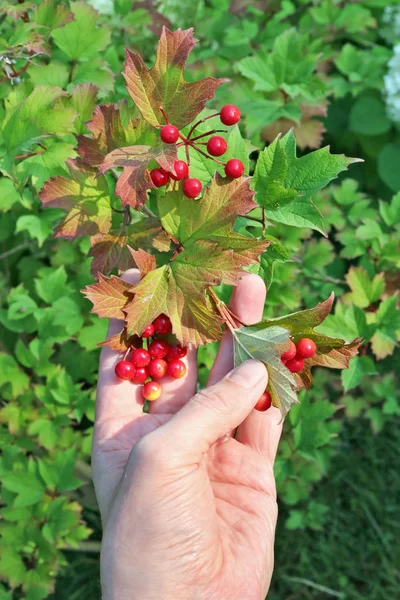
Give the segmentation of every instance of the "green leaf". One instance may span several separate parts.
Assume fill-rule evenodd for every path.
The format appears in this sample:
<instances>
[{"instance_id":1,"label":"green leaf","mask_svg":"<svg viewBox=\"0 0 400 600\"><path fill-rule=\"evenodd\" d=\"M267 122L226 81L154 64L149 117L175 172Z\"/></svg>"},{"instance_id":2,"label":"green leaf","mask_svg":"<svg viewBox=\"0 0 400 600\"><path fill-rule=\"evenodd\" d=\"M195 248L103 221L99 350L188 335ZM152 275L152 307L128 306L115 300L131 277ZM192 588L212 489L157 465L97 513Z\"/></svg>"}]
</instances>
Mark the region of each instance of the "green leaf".
<instances>
[{"instance_id":1,"label":"green leaf","mask_svg":"<svg viewBox=\"0 0 400 600\"><path fill-rule=\"evenodd\" d=\"M42 247L45 241L52 236L53 230L54 215L52 214L47 215L43 213L40 217L36 215L24 215L18 218L16 225L16 233L26 231L31 239L37 239L39 247Z\"/></svg>"},{"instance_id":2,"label":"green leaf","mask_svg":"<svg viewBox=\"0 0 400 600\"><path fill-rule=\"evenodd\" d=\"M6 384L11 386L13 397L17 397L28 389L30 381L28 376L21 370L12 356L4 353L0 353L0 388Z\"/></svg>"},{"instance_id":3,"label":"green leaf","mask_svg":"<svg viewBox=\"0 0 400 600\"><path fill-rule=\"evenodd\" d=\"M19 149L28 150L50 134L61 135L68 133L71 129L77 113L71 108L66 108L58 101L67 93L56 87L42 85L36 87L28 97L8 111L4 120L2 133L5 146L9 152L15 154Z\"/></svg>"},{"instance_id":4,"label":"green leaf","mask_svg":"<svg viewBox=\"0 0 400 600\"><path fill-rule=\"evenodd\" d=\"M52 31L52 36L56 45L73 61L95 58L108 44L110 40L110 31L104 27L96 27L97 23L97 12L89 5L84 1L79 1L71 4L71 9L74 14L74 21L68 23L62 27Z\"/></svg>"},{"instance_id":5,"label":"green leaf","mask_svg":"<svg viewBox=\"0 0 400 600\"><path fill-rule=\"evenodd\" d=\"M299 96L311 99L322 96L325 87L313 72L316 71L317 55L310 50L308 37L301 34L294 29L290 29L276 38L272 53L260 52L254 56L245 58L238 63L237 67L240 73L255 83L255 89L264 92L275 92L282 89L291 97Z\"/></svg>"},{"instance_id":6,"label":"green leaf","mask_svg":"<svg viewBox=\"0 0 400 600\"><path fill-rule=\"evenodd\" d=\"M282 138L278 136L271 145L260 154L254 174L253 183L258 203L266 208L266 216L271 220L298 227L310 227L324 233L322 216L309 197L324 187L335 177L350 164L359 160L347 158L342 155L331 155L328 147L308 154L300 158L296 158L296 143L292 130Z\"/></svg>"},{"instance_id":7,"label":"green leaf","mask_svg":"<svg viewBox=\"0 0 400 600\"><path fill-rule=\"evenodd\" d=\"M400 144L393 143L389 143L382 148L378 156L378 171L379 175L385 184L394 192L400 191L400 173L398 166L400 163Z\"/></svg>"},{"instance_id":8,"label":"green leaf","mask_svg":"<svg viewBox=\"0 0 400 600\"><path fill-rule=\"evenodd\" d=\"M21 197L19 193L15 187L12 180L6 177L2 177L0 180L0 193L1 201L0 208L1 212L6 212L10 210L15 204L19 204L21 201Z\"/></svg>"},{"instance_id":9,"label":"green leaf","mask_svg":"<svg viewBox=\"0 0 400 600\"><path fill-rule=\"evenodd\" d=\"M379 211L382 218L388 227L396 226L400 221L400 193L397 193L392 199L390 203L382 201L379 202Z\"/></svg>"},{"instance_id":10,"label":"green leaf","mask_svg":"<svg viewBox=\"0 0 400 600\"><path fill-rule=\"evenodd\" d=\"M386 113L386 108L384 103L380 96L372 93L368 93L359 96L351 109L349 117L349 130L359 134L371 136L380 135L389 131L391 127L391 123Z\"/></svg>"},{"instance_id":11,"label":"green leaf","mask_svg":"<svg viewBox=\"0 0 400 600\"><path fill-rule=\"evenodd\" d=\"M59 429L56 424L52 421L47 419L37 419L31 423L28 428L28 434L34 436L38 436L38 440L41 446L45 448L50 450L54 449L57 443L59 436Z\"/></svg>"},{"instance_id":12,"label":"green leaf","mask_svg":"<svg viewBox=\"0 0 400 600\"><path fill-rule=\"evenodd\" d=\"M23 507L37 504L42 498L45 491L45 487L37 474L25 471L18 471L14 472L7 472L2 475L2 484L4 488L16 494L17 494L12 506L19 507Z\"/></svg>"},{"instance_id":13,"label":"green leaf","mask_svg":"<svg viewBox=\"0 0 400 600\"><path fill-rule=\"evenodd\" d=\"M67 290L66 286L67 282L67 275L63 266L60 266L57 270L45 271L40 279L35 279L35 288L40 298L50 305L60 297L64 296Z\"/></svg>"},{"instance_id":14,"label":"green leaf","mask_svg":"<svg viewBox=\"0 0 400 600\"><path fill-rule=\"evenodd\" d=\"M258 326L244 327L232 332L234 343L234 364L237 366L246 360L251 359L261 360L265 365L269 375L267 388L271 395L273 405L279 408L283 417L287 414L292 404L298 402L295 390L297 386L295 379L288 369L284 366L280 358L283 353L289 348L289 332L285 329L278 326L265 329Z\"/></svg>"},{"instance_id":15,"label":"green leaf","mask_svg":"<svg viewBox=\"0 0 400 600\"><path fill-rule=\"evenodd\" d=\"M361 267L351 267L346 276L346 280L352 292L348 294L349 299L361 308L365 308L380 299L385 289L385 282L383 274L377 274L371 279L367 271Z\"/></svg>"},{"instance_id":16,"label":"green leaf","mask_svg":"<svg viewBox=\"0 0 400 600\"><path fill-rule=\"evenodd\" d=\"M360 357L355 357L350 363L348 370L342 372L341 376L343 387L346 392L356 387L360 384L364 377L377 374L376 366L371 358L367 356L362 356Z\"/></svg>"}]
</instances>

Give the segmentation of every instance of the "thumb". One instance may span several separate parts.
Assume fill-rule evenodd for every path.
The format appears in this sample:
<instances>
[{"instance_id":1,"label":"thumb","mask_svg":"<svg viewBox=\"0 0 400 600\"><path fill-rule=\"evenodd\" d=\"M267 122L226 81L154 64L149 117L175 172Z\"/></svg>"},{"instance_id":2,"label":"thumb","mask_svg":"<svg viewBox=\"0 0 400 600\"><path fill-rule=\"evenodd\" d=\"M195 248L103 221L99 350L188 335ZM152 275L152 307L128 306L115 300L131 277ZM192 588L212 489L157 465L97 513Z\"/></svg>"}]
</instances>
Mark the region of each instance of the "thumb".
<instances>
[{"instance_id":1,"label":"thumb","mask_svg":"<svg viewBox=\"0 0 400 600\"><path fill-rule=\"evenodd\" d=\"M174 454L178 453L180 459L199 459L203 453L207 452L210 446L219 439L240 425L249 414L266 388L268 379L268 374L266 368L261 362L254 360L248 360L229 373L217 384L202 390L191 399L187 404L156 432L163 440L161 447L173 449Z\"/></svg>"}]
</instances>

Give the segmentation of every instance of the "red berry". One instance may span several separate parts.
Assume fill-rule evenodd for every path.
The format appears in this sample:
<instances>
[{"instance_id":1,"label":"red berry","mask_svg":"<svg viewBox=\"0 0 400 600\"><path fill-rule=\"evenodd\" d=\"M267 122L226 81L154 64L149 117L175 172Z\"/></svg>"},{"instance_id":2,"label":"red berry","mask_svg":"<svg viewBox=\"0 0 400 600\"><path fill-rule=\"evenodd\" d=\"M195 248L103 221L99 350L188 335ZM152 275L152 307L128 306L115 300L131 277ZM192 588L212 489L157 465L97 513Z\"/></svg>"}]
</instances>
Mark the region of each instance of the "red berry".
<instances>
[{"instance_id":1,"label":"red berry","mask_svg":"<svg viewBox=\"0 0 400 600\"><path fill-rule=\"evenodd\" d=\"M145 383L143 387L142 394L145 399L149 401L154 401L160 398L161 394L161 387L160 383L154 381L150 381L146 383Z\"/></svg>"},{"instance_id":2,"label":"red berry","mask_svg":"<svg viewBox=\"0 0 400 600\"><path fill-rule=\"evenodd\" d=\"M240 119L241 114L239 109L233 105L226 105L221 108L220 114L220 119L223 124L229 126L236 124Z\"/></svg>"},{"instance_id":3,"label":"red berry","mask_svg":"<svg viewBox=\"0 0 400 600\"><path fill-rule=\"evenodd\" d=\"M156 333L161 334L167 334L171 332L172 328L172 324L170 319L167 315L163 314L161 314L153 321L154 329Z\"/></svg>"},{"instance_id":4,"label":"red berry","mask_svg":"<svg viewBox=\"0 0 400 600\"><path fill-rule=\"evenodd\" d=\"M292 340L289 340L290 344L289 350L288 350L281 355L281 360L286 362L287 361L292 359L296 356L296 352L297 352L296 346Z\"/></svg>"},{"instance_id":5,"label":"red berry","mask_svg":"<svg viewBox=\"0 0 400 600\"><path fill-rule=\"evenodd\" d=\"M259 411L265 411L271 407L272 401L271 394L266 390L262 395L255 406L255 409Z\"/></svg>"},{"instance_id":6,"label":"red berry","mask_svg":"<svg viewBox=\"0 0 400 600\"><path fill-rule=\"evenodd\" d=\"M154 325L152 324L150 324L146 326L142 333L141 337L144 338L148 338L153 336L154 334Z\"/></svg>"},{"instance_id":7,"label":"red berry","mask_svg":"<svg viewBox=\"0 0 400 600\"><path fill-rule=\"evenodd\" d=\"M156 358L151 361L149 365L148 370L150 377L157 379L164 377L167 371L167 366L168 368L167 362L163 359Z\"/></svg>"},{"instance_id":8,"label":"red berry","mask_svg":"<svg viewBox=\"0 0 400 600\"><path fill-rule=\"evenodd\" d=\"M177 127L173 125L163 125L165 126L161 127L160 134L161 139L164 143L171 144L176 143L179 137L179 131Z\"/></svg>"},{"instance_id":9,"label":"red berry","mask_svg":"<svg viewBox=\"0 0 400 600\"><path fill-rule=\"evenodd\" d=\"M169 344L163 340L153 340L150 344L148 349L150 354L152 358L164 358L166 355L169 349Z\"/></svg>"},{"instance_id":10,"label":"red berry","mask_svg":"<svg viewBox=\"0 0 400 600\"><path fill-rule=\"evenodd\" d=\"M179 345L173 345L175 346L170 346L170 347L166 356L166 358L168 361L176 359L180 359L186 356L187 354L187 348Z\"/></svg>"},{"instance_id":11,"label":"red berry","mask_svg":"<svg viewBox=\"0 0 400 600\"><path fill-rule=\"evenodd\" d=\"M189 174L189 168L186 162L185 162L181 160L177 160L174 164L174 168L176 175L172 174L174 173L169 173L170 177L174 180L177 181L182 180L187 178Z\"/></svg>"},{"instance_id":12,"label":"red berry","mask_svg":"<svg viewBox=\"0 0 400 600\"><path fill-rule=\"evenodd\" d=\"M234 178L238 178L242 176L244 172L244 166L242 162L240 160L236 159L231 159L226 163L225 168L225 173L227 177Z\"/></svg>"},{"instance_id":13,"label":"red berry","mask_svg":"<svg viewBox=\"0 0 400 600\"><path fill-rule=\"evenodd\" d=\"M207 150L210 155L215 156L222 156L226 152L227 148L227 143L223 137L219 136L212 136L208 141L207 146Z\"/></svg>"},{"instance_id":14,"label":"red berry","mask_svg":"<svg viewBox=\"0 0 400 600\"><path fill-rule=\"evenodd\" d=\"M198 179L194 178L190 178L183 182L183 192L185 196L189 198L193 198L197 197L200 193L202 189L202 184Z\"/></svg>"},{"instance_id":15,"label":"red berry","mask_svg":"<svg viewBox=\"0 0 400 600\"><path fill-rule=\"evenodd\" d=\"M164 169L160 168L156 168L150 171L150 176L153 183L156 187L161 187L165 185L169 182L169 175Z\"/></svg>"},{"instance_id":16,"label":"red berry","mask_svg":"<svg viewBox=\"0 0 400 600\"><path fill-rule=\"evenodd\" d=\"M135 371L134 377L132 379L132 383L137 384L137 385L142 384L147 380L149 376L148 370L145 366L140 368L136 368Z\"/></svg>"},{"instance_id":17,"label":"red berry","mask_svg":"<svg viewBox=\"0 0 400 600\"><path fill-rule=\"evenodd\" d=\"M175 379L179 379L185 376L187 370L186 366L181 360L177 359L174 359L169 362L168 367L168 375Z\"/></svg>"},{"instance_id":18,"label":"red berry","mask_svg":"<svg viewBox=\"0 0 400 600\"><path fill-rule=\"evenodd\" d=\"M300 359L296 357L286 362L286 367L293 373L297 373L303 370L304 367L304 363L303 359Z\"/></svg>"},{"instance_id":19,"label":"red berry","mask_svg":"<svg viewBox=\"0 0 400 600\"><path fill-rule=\"evenodd\" d=\"M133 364L136 368L147 367L149 364L151 359L150 354L148 350L141 348L137 348L139 349L135 349L132 355L131 360Z\"/></svg>"},{"instance_id":20,"label":"red berry","mask_svg":"<svg viewBox=\"0 0 400 600\"><path fill-rule=\"evenodd\" d=\"M315 354L317 349L316 345L314 341L308 338L301 338L297 343L297 350L296 357L301 359L305 359L310 358Z\"/></svg>"},{"instance_id":21,"label":"red berry","mask_svg":"<svg viewBox=\"0 0 400 600\"><path fill-rule=\"evenodd\" d=\"M131 361L123 360L119 362L118 362L115 367L115 373L118 378L122 380L131 380L133 377L135 373L135 368Z\"/></svg>"}]
</instances>

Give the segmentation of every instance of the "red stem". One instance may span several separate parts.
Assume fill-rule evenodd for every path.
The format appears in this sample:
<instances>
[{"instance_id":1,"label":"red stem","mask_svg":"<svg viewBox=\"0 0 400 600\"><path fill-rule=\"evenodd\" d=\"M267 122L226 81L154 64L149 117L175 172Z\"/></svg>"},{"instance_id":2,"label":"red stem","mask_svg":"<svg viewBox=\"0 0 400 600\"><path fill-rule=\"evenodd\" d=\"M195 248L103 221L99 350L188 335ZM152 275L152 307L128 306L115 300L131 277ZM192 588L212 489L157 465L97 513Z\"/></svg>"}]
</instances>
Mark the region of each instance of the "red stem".
<instances>
[{"instance_id":1,"label":"red stem","mask_svg":"<svg viewBox=\"0 0 400 600\"><path fill-rule=\"evenodd\" d=\"M207 117L203 118L193 125L191 129L188 134L188 139L190 139L190 137L194 130L202 123L212 118L220 115L220 113L219 112L212 115L210 115Z\"/></svg>"},{"instance_id":2,"label":"red stem","mask_svg":"<svg viewBox=\"0 0 400 600\"><path fill-rule=\"evenodd\" d=\"M166 124L170 124L169 120L163 108L161 107L160 106L160 110L166 122Z\"/></svg>"},{"instance_id":3,"label":"red stem","mask_svg":"<svg viewBox=\"0 0 400 600\"><path fill-rule=\"evenodd\" d=\"M203 137L217 133L221 132L226 134L227 130L218 130L214 129L190 139L192 142L197 140Z\"/></svg>"}]
</instances>

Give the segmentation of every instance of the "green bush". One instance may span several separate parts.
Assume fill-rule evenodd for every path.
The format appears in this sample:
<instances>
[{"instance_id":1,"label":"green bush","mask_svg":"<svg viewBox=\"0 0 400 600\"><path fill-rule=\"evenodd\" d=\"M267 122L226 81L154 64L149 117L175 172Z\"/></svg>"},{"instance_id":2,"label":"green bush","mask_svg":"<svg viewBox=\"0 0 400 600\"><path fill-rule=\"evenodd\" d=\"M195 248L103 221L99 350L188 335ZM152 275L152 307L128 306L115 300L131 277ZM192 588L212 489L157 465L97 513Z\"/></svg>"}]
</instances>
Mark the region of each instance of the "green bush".
<instances>
[{"instance_id":1,"label":"green bush","mask_svg":"<svg viewBox=\"0 0 400 600\"><path fill-rule=\"evenodd\" d=\"M70 176L65 161L77 157L77 136L90 133L86 126L97 103L119 102L123 114L131 105L122 75L125 48L140 52L151 63L161 27L194 27L200 43L191 55L188 76L194 80L210 74L232 80L217 90L214 106L234 100L245 113L241 134L251 141L252 159L279 134L292 128L303 155L329 143L333 151L365 159L314 197L308 213L291 222L272 218L271 234L283 243L286 253L277 243L262 271L268 287L266 318L313 306L334 291L339 300L320 330L334 337L364 337L362 352L342 374L317 370L312 390L304 393L287 418L276 469L281 509L277 546L277 574L270 594L273 599L338 597L383 599L394 596L399 584L395 563L396 493L400 487L394 464L398 434L394 421L400 413L398 372L400 328L399 291L400 153L400 88L395 87L400 69L400 8L384 0L363 0L348 4L335 0L276 0L261 9L253 2L163 0L140 4L125 0L68 3L54 0L28 2L3 2L0 11L0 59L2 70L0 93L0 299L1 482L0 598L20 600L98 598L97 558L100 523L90 479L89 463L99 348L95 345L106 337L105 323L93 315L80 290L92 281L88 237L71 242L52 237L63 211L57 208L42 209L38 196L48 178ZM203 383L216 351L213 345L199 351L200 377ZM351 550L355 545L365 551L365 562Z\"/></svg>"}]
</instances>

